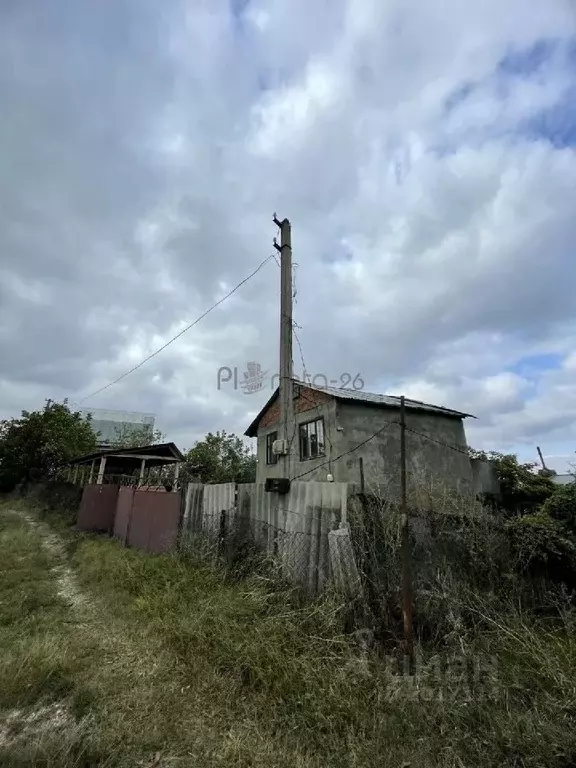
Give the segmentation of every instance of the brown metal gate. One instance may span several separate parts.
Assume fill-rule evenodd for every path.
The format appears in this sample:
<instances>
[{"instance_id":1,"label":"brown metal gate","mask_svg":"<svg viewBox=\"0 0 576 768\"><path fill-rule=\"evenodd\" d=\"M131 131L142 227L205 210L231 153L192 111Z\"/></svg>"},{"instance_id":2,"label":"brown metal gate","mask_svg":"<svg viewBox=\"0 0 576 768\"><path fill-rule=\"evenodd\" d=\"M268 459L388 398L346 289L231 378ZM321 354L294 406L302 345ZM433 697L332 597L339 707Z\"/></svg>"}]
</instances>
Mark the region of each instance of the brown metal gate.
<instances>
[{"instance_id":1,"label":"brown metal gate","mask_svg":"<svg viewBox=\"0 0 576 768\"><path fill-rule=\"evenodd\" d=\"M177 542L181 512L181 494L177 492L165 492L138 490L131 488L121 488L118 497L114 530L114 535L128 546L157 553L173 551Z\"/></svg>"},{"instance_id":2,"label":"brown metal gate","mask_svg":"<svg viewBox=\"0 0 576 768\"><path fill-rule=\"evenodd\" d=\"M85 485L77 518L77 526L78 530L89 532L102 532L111 533L114 527L119 487L115 485Z\"/></svg>"}]
</instances>

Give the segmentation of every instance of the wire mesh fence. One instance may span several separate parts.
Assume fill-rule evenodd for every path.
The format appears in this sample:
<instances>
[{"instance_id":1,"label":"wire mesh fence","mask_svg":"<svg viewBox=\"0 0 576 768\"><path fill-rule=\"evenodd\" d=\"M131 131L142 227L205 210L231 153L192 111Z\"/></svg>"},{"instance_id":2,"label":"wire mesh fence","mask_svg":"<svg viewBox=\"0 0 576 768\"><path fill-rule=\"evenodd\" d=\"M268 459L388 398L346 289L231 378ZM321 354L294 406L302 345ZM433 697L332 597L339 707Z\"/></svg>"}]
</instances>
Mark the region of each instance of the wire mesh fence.
<instances>
[{"instance_id":1,"label":"wire mesh fence","mask_svg":"<svg viewBox=\"0 0 576 768\"><path fill-rule=\"evenodd\" d=\"M408 518L410 551L411 588L416 636L422 640L446 641L452 636L459 636L483 621L483 617L496 614L504 602L530 609L544 610L545 605L552 607L560 594L562 584L567 584L565 562L570 553L561 551L561 542L554 551L546 544L545 562L541 562L537 529L518 520L507 520L471 496L446 494L444 505L411 510ZM379 635L401 634L403 619L401 593L402 576L401 509L397 503L382 497L361 494L350 499L349 518L352 548L362 587L362 599L356 605L363 622L369 622Z\"/></svg>"},{"instance_id":2,"label":"wire mesh fence","mask_svg":"<svg viewBox=\"0 0 576 768\"><path fill-rule=\"evenodd\" d=\"M264 520L260 520L248 515L239 514L235 506L219 512L205 512L201 521L193 526L183 526L180 548L182 552L222 565L232 574L239 576L255 571L273 571L284 579L298 585L311 594L316 594L328 568L328 552L324 559L321 552L328 547L326 536L312 530L287 530Z\"/></svg>"}]
</instances>

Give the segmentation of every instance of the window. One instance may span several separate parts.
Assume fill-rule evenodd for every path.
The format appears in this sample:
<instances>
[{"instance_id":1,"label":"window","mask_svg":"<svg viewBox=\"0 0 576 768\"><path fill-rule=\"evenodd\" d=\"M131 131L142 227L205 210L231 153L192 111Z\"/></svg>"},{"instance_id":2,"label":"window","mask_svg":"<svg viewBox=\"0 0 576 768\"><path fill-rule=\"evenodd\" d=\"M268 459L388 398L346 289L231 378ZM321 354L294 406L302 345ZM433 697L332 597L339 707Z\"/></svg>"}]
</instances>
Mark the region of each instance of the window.
<instances>
[{"instance_id":1,"label":"window","mask_svg":"<svg viewBox=\"0 0 576 768\"><path fill-rule=\"evenodd\" d=\"M274 454L272 450L272 446L275 440L277 440L278 433L276 431L269 433L266 437L266 465L275 465L278 461L278 456Z\"/></svg>"},{"instance_id":2,"label":"window","mask_svg":"<svg viewBox=\"0 0 576 768\"><path fill-rule=\"evenodd\" d=\"M304 460L316 458L325 455L324 426L324 421L322 417L317 419L300 425L300 459Z\"/></svg>"}]
</instances>

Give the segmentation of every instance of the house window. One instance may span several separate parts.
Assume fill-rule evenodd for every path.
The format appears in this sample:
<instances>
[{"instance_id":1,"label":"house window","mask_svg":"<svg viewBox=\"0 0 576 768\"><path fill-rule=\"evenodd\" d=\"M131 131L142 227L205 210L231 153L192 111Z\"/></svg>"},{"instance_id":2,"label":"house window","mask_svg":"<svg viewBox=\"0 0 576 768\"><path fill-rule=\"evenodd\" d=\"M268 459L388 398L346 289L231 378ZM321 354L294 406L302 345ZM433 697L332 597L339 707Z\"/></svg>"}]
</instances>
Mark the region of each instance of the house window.
<instances>
[{"instance_id":1,"label":"house window","mask_svg":"<svg viewBox=\"0 0 576 768\"><path fill-rule=\"evenodd\" d=\"M278 461L278 456L273 453L272 449L273 443L277 440L278 434L276 431L269 433L266 437L266 465L275 465Z\"/></svg>"},{"instance_id":2,"label":"house window","mask_svg":"<svg viewBox=\"0 0 576 768\"><path fill-rule=\"evenodd\" d=\"M319 418L301 425L299 433L300 443L300 459L304 460L316 458L325 455L324 424L323 418Z\"/></svg>"}]
</instances>

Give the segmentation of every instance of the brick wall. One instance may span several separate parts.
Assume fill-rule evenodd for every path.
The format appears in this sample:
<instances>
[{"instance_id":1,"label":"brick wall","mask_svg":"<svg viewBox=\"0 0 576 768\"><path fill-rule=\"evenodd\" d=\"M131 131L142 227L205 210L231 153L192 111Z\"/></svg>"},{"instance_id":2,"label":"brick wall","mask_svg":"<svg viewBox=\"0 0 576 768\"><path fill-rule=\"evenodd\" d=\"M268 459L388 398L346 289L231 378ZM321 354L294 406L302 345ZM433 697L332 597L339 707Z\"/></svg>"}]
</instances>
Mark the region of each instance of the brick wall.
<instances>
[{"instance_id":1,"label":"brick wall","mask_svg":"<svg viewBox=\"0 0 576 768\"><path fill-rule=\"evenodd\" d=\"M296 414L305 412L331 400L331 396L325 392L308 389L301 389L301 394L294 400L294 410ZM277 399L264 414L259 422L258 429L260 429L271 426L279 420L280 406L279 399Z\"/></svg>"}]
</instances>

